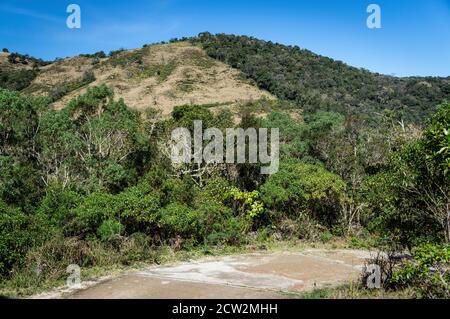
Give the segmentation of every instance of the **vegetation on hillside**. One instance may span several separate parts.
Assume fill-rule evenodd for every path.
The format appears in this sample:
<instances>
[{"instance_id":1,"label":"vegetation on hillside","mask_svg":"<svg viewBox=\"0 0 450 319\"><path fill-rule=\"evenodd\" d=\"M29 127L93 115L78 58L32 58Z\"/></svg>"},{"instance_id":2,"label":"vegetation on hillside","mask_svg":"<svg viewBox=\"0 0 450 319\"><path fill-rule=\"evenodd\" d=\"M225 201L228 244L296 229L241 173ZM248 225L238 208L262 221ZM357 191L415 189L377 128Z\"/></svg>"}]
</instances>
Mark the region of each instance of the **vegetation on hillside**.
<instances>
[{"instance_id":1,"label":"vegetation on hillside","mask_svg":"<svg viewBox=\"0 0 450 319\"><path fill-rule=\"evenodd\" d=\"M183 105L175 107L169 118L161 118L158 112L150 108L142 112L133 111L105 85L89 88L86 93L70 100L61 111L50 108L54 98L30 96L10 89L0 89L0 288L12 284L18 290L44 286L48 280L63 279L67 265L76 264L86 268L119 264L128 265L138 261L155 262L155 253L165 247L178 251L241 246L286 240L327 242L335 238L344 239L356 247L373 246L396 252L411 252L413 259L394 264L390 258L373 261L385 266L383 283L386 289L412 289L418 297L445 297L449 288L450 199L450 103L444 101L447 83L444 79L430 79L432 94L424 99L420 90L397 91L415 79L394 79L351 68L301 50L246 38L203 34L198 37L210 54L241 69L261 86L284 99L276 101L253 101L241 107L242 113L237 124L233 113L225 108L214 109L209 105ZM192 132L194 120L203 120L203 129L216 128L224 132L226 128L280 128L280 169L275 175L261 175L259 164L171 164L168 144L172 130L183 126ZM382 103L378 101L379 85L388 87L388 98ZM127 54L112 53L122 63ZM292 66L304 66L303 72L293 72ZM304 108L302 117L291 111ZM402 108L407 108L409 116L401 113ZM323 92L318 105L317 92ZM417 125L416 120L424 123L424 128ZM333 71L326 77L325 69ZM325 78L335 81L326 84ZM408 104L414 98L417 104Z\"/></svg>"},{"instance_id":2,"label":"vegetation on hillside","mask_svg":"<svg viewBox=\"0 0 450 319\"><path fill-rule=\"evenodd\" d=\"M4 48L2 53L8 53L7 58L7 65L0 65L0 88L12 90L20 91L28 87L37 76L39 73L39 68L52 63L30 56L17 53L9 53L8 49Z\"/></svg>"},{"instance_id":3,"label":"vegetation on hillside","mask_svg":"<svg viewBox=\"0 0 450 319\"><path fill-rule=\"evenodd\" d=\"M289 46L268 42L245 36L239 36L220 34L201 33L197 38L191 40L201 44L207 54L240 70L248 77L256 82L259 87L267 90L280 98L295 101L306 111L331 111L349 114L366 115L370 118L374 112L381 112L385 109L394 110L398 120L411 120L420 123L435 110L436 105L446 99L450 100L450 78L422 77L401 78L373 73L366 70L348 66L342 62L318 55L297 46Z\"/></svg>"}]
</instances>

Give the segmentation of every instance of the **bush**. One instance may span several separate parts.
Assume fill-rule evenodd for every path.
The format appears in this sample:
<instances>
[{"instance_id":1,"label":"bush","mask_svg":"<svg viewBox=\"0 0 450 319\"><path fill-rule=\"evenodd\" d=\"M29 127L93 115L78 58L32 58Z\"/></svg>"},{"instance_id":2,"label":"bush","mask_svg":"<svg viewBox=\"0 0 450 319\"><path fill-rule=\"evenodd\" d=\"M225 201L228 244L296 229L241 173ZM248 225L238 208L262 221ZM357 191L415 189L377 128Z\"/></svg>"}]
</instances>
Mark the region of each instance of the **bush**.
<instances>
[{"instance_id":1,"label":"bush","mask_svg":"<svg viewBox=\"0 0 450 319\"><path fill-rule=\"evenodd\" d=\"M31 83L37 76L39 74L38 70L34 69L29 70L25 70L1 70L0 75L0 88L2 88L16 91L20 91L28 87Z\"/></svg>"},{"instance_id":2,"label":"bush","mask_svg":"<svg viewBox=\"0 0 450 319\"><path fill-rule=\"evenodd\" d=\"M117 198L112 195L104 193L93 193L84 198L83 202L78 206L70 211L71 221L65 226L65 233L70 236L78 236L85 237L88 235L96 234L98 229L104 221L114 218L117 218L117 209L118 205Z\"/></svg>"},{"instance_id":3,"label":"bush","mask_svg":"<svg viewBox=\"0 0 450 319\"><path fill-rule=\"evenodd\" d=\"M196 209L200 223L200 236L207 244L218 245L224 244L237 245L243 243L245 240L245 234L251 227L251 220L246 216L234 216L232 210L224 205L222 202L210 199L205 196L200 196L197 200Z\"/></svg>"},{"instance_id":4,"label":"bush","mask_svg":"<svg viewBox=\"0 0 450 319\"><path fill-rule=\"evenodd\" d=\"M164 204L176 202L182 203L187 205L191 205L194 199L196 191L196 186L191 177L189 176L185 176L182 178L166 178L162 185L161 190L164 194Z\"/></svg>"},{"instance_id":5,"label":"bush","mask_svg":"<svg viewBox=\"0 0 450 319\"><path fill-rule=\"evenodd\" d=\"M446 298L450 297L450 245L440 245L427 244L414 248L413 255L414 260L403 264L400 269L394 272L389 283L391 287L397 288L403 288L410 287L415 289L418 293L420 297L427 298Z\"/></svg>"},{"instance_id":6,"label":"bush","mask_svg":"<svg viewBox=\"0 0 450 319\"><path fill-rule=\"evenodd\" d=\"M346 184L340 177L327 171L322 166L292 162L281 163L280 169L278 173L269 177L266 182L260 187L261 199L268 208L275 211L283 207L283 212L295 218L299 216L301 212L306 211L318 220L329 226L336 222L339 216L340 206L345 197L345 192Z\"/></svg>"},{"instance_id":7,"label":"bush","mask_svg":"<svg viewBox=\"0 0 450 319\"><path fill-rule=\"evenodd\" d=\"M51 100L55 102L59 100L66 95L95 81L96 79L94 73L91 71L87 71L83 73L82 77L74 81L70 82L66 82L60 85L55 86L50 93Z\"/></svg>"},{"instance_id":8,"label":"bush","mask_svg":"<svg viewBox=\"0 0 450 319\"><path fill-rule=\"evenodd\" d=\"M45 196L42 200L37 210L38 214L42 215L45 218L55 226L62 227L70 221L70 216L69 211L77 207L81 203L82 199L82 195L81 195L75 191L65 188L60 185L56 184L52 184L47 188L47 192Z\"/></svg>"},{"instance_id":9,"label":"bush","mask_svg":"<svg viewBox=\"0 0 450 319\"><path fill-rule=\"evenodd\" d=\"M161 202L160 194L152 190L151 188L147 189L142 189L144 188L141 184L140 187L134 187L130 188L118 195L116 195L117 201L116 199L115 215L125 227L125 233L129 235L138 232L149 234L153 234L157 226L159 218L159 210L161 206L160 202Z\"/></svg>"},{"instance_id":10,"label":"bush","mask_svg":"<svg viewBox=\"0 0 450 319\"><path fill-rule=\"evenodd\" d=\"M154 262L156 252L152 248L151 238L146 235L142 233L135 233L124 240L121 245L119 253L120 253L120 262L125 265L128 265L134 262L141 261L149 261Z\"/></svg>"},{"instance_id":11,"label":"bush","mask_svg":"<svg viewBox=\"0 0 450 319\"><path fill-rule=\"evenodd\" d=\"M259 200L260 195L258 191L246 192L242 191L234 187L225 192L225 200L230 201L232 206L234 209L236 214L253 219L261 216L265 211L263 204Z\"/></svg>"},{"instance_id":12,"label":"bush","mask_svg":"<svg viewBox=\"0 0 450 319\"><path fill-rule=\"evenodd\" d=\"M40 244L50 237L51 233L42 219L37 216L30 216L25 214L18 209L8 206L0 200L0 275L8 275L14 266L21 266L28 250Z\"/></svg>"},{"instance_id":13,"label":"bush","mask_svg":"<svg viewBox=\"0 0 450 319\"><path fill-rule=\"evenodd\" d=\"M114 238L116 238L122 234L124 228L122 224L118 221L114 220L105 220L97 230L97 233L100 239L105 242L109 241Z\"/></svg>"},{"instance_id":14,"label":"bush","mask_svg":"<svg viewBox=\"0 0 450 319\"><path fill-rule=\"evenodd\" d=\"M450 103L441 106L439 110L431 119L421 139L406 145L398 152L393 154L387 170L368 179L365 184L363 192L374 214L373 226L384 235L410 249L419 244L427 242L439 243L450 240L450 230L448 226L448 209L450 189L448 150L450 146L448 130L450 126Z\"/></svg>"},{"instance_id":15,"label":"bush","mask_svg":"<svg viewBox=\"0 0 450 319\"><path fill-rule=\"evenodd\" d=\"M161 233L165 234L164 238L175 238L178 236L188 239L199 239L201 231L201 223L198 212L191 208L183 204L177 203L173 203L160 210L160 229Z\"/></svg>"}]
</instances>

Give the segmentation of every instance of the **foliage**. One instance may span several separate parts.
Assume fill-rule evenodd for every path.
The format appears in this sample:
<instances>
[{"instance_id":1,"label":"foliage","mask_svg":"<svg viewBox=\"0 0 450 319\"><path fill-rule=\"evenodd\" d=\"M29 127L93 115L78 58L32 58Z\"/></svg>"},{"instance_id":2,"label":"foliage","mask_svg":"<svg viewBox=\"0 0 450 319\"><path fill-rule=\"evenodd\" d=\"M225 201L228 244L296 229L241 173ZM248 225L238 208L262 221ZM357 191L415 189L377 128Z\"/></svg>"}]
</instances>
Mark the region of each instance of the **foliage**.
<instances>
[{"instance_id":1,"label":"foliage","mask_svg":"<svg viewBox=\"0 0 450 319\"><path fill-rule=\"evenodd\" d=\"M61 111L48 110L42 118L39 137L42 148L39 159L40 164L43 168L46 182L56 181L64 185L73 185L89 192L106 189L115 192L122 190L134 181L138 172L146 162L149 155L148 149L150 141L145 139L141 121L137 113L127 108L123 100L113 101L113 93L105 86L88 89L87 93L71 101L67 107Z\"/></svg>"},{"instance_id":2,"label":"foliage","mask_svg":"<svg viewBox=\"0 0 450 319\"><path fill-rule=\"evenodd\" d=\"M229 199L233 201L233 206L239 213L243 213L251 218L255 218L261 216L264 212L264 207L262 203L258 200L260 196L258 191L247 192L241 191L237 188L234 187L225 193L225 200Z\"/></svg>"},{"instance_id":3,"label":"foliage","mask_svg":"<svg viewBox=\"0 0 450 319\"><path fill-rule=\"evenodd\" d=\"M17 92L0 89L0 196L5 202L19 206L27 210L38 200L42 193L43 184L40 178L40 173L36 163L39 146L36 138L39 128L39 121L40 115L47 106L47 100L40 98L36 98L25 96Z\"/></svg>"},{"instance_id":4,"label":"foliage","mask_svg":"<svg viewBox=\"0 0 450 319\"><path fill-rule=\"evenodd\" d=\"M409 248L414 252L415 261L399 270L394 280L399 287L412 285L411 272L425 284L423 294L441 295L442 290L428 289L437 285L435 269L445 269L448 249L436 246L414 247L423 243L441 243L450 237L448 226L450 104L444 103L430 119L423 133L412 121L421 123L441 98L449 97L448 80L435 78L392 78L360 70L295 47L288 47L244 37L204 34L191 41L199 41L210 55L240 69L260 86L283 99L276 101L262 99L237 106L241 121L237 125L232 111L217 111L212 108L221 104L175 106L170 118L161 118L156 110L140 112L131 109L106 86L91 87L60 110L50 108L50 103L70 91L95 81L94 73L87 73L79 80L54 89L53 99L28 96L0 88L0 276L24 280L22 272L40 284L46 278L61 278L70 262L88 266L123 264L152 259L156 250L166 245L175 250L186 250L198 247L237 245L281 239L329 242L337 236L353 235L353 244L366 247L368 237ZM174 128L185 127L192 131L195 120L201 120L204 128L280 128L280 170L272 176L261 176L259 164L173 165L169 159L167 143ZM108 63L126 67L131 77L157 77L162 82L174 71L176 64L170 62L146 67L143 57L149 46L141 50L112 52ZM8 83L8 88L21 89L33 76L23 74L15 78L2 72L0 83ZM100 52L88 57L98 62L106 55Z\"/></svg>"},{"instance_id":5,"label":"foliage","mask_svg":"<svg viewBox=\"0 0 450 319\"><path fill-rule=\"evenodd\" d=\"M40 216L36 216L24 214L21 210L7 205L2 201L0 199L0 275L6 275L12 270L13 266L21 265L28 250L33 247L39 245L47 239L51 235L46 227L44 222Z\"/></svg>"},{"instance_id":6,"label":"foliage","mask_svg":"<svg viewBox=\"0 0 450 319\"><path fill-rule=\"evenodd\" d=\"M398 117L421 122L434 111L436 105L446 99L450 99L449 83L447 79L430 77L422 78L418 77L404 78L399 78L372 73L366 70L348 66L342 62L318 55L297 46L288 46L256 39L251 37L220 34L202 33L197 37L190 40L202 45L208 55L241 70L247 77L255 81L259 87L267 90L282 99L297 101L307 112L318 110L340 112L347 114L364 114L368 115L388 109L396 111Z\"/></svg>"},{"instance_id":7,"label":"foliage","mask_svg":"<svg viewBox=\"0 0 450 319\"><path fill-rule=\"evenodd\" d=\"M113 220L105 220L100 226L97 230L97 233L101 240L105 242L110 240L118 236L120 236L123 231L123 226L119 221Z\"/></svg>"},{"instance_id":8,"label":"foliage","mask_svg":"<svg viewBox=\"0 0 450 319\"><path fill-rule=\"evenodd\" d=\"M448 159L441 154L446 152L443 146L448 145L448 137L445 133L445 127L450 127L448 116L450 112L449 104L443 104L435 116L433 116L421 140L407 144L400 152L393 154L388 170L368 179L365 184L365 195L376 217L374 221L375 227L396 241L410 248L416 244L423 242L439 242L444 239L449 240L448 218L448 208L450 192L450 180L447 173Z\"/></svg>"},{"instance_id":9,"label":"foliage","mask_svg":"<svg viewBox=\"0 0 450 319\"><path fill-rule=\"evenodd\" d=\"M53 102L60 100L63 97L71 92L81 88L95 81L96 79L94 73L91 71L86 71L82 76L81 78L75 81L70 82L66 82L57 86L53 87L49 95Z\"/></svg>"},{"instance_id":10,"label":"foliage","mask_svg":"<svg viewBox=\"0 0 450 319\"><path fill-rule=\"evenodd\" d=\"M0 71L0 88L18 91L20 91L28 87L31 83L38 75L38 69L21 69L17 70L11 69L4 69Z\"/></svg>"},{"instance_id":11,"label":"foliage","mask_svg":"<svg viewBox=\"0 0 450 319\"><path fill-rule=\"evenodd\" d=\"M337 221L341 202L345 199L345 191L346 185L344 181L338 176L327 171L322 166L300 163L291 160L290 162L282 163L278 173L269 177L265 184L260 187L261 198L267 208L287 214L291 216L298 216L301 212L305 211L326 224L330 225Z\"/></svg>"},{"instance_id":12,"label":"foliage","mask_svg":"<svg viewBox=\"0 0 450 319\"><path fill-rule=\"evenodd\" d=\"M68 212L77 207L82 202L83 198L81 194L73 190L66 188L58 184L52 184L47 187L45 196L43 197L37 210L37 213L45 218L53 225L59 228L64 227L70 220L70 215Z\"/></svg>"},{"instance_id":13,"label":"foliage","mask_svg":"<svg viewBox=\"0 0 450 319\"><path fill-rule=\"evenodd\" d=\"M389 283L390 287L399 288L413 287L419 293L420 297L429 298L448 298L450 295L450 245L439 245L425 244L415 248L413 252L413 261L405 262L399 269L395 271Z\"/></svg>"},{"instance_id":14,"label":"foliage","mask_svg":"<svg viewBox=\"0 0 450 319\"><path fill-rule=\"evenodd\" d=\"M437 112L431 117L429 124L424 133L424 141L423 141L426 154L427 160L433 173L440 175L445 178L450 176L450 102L442 104Z\"/></svg>"},{"instance_id":15,"label":"foliage","mask_svg":"<svg viewBox=\"0 0 450 319\"><path fill-rule=\"evenodd\" d=\"M41 59L37 58L35 58L27 54L22 54L15 52L14 53L10 53L8 56L8 61L12 64L19 64L28 65L30 64L34 66L45 66L51 64L51 62L49 61L45 61Z\"/></svg>"},{"instance_id":16,"label":"foliage","mask_svg":"<svg viewBox=\"0 0 450 319\"><path fill-rule=\"evenodd\" d=\"M307 128L306 126L295 121L287 114L281 111L272 111L267 117L263 119L261 126L267 128L280 128L280 153L281 158L302 158L308 155L309 145L306 134Z\"/></svg>"}]
</instances>

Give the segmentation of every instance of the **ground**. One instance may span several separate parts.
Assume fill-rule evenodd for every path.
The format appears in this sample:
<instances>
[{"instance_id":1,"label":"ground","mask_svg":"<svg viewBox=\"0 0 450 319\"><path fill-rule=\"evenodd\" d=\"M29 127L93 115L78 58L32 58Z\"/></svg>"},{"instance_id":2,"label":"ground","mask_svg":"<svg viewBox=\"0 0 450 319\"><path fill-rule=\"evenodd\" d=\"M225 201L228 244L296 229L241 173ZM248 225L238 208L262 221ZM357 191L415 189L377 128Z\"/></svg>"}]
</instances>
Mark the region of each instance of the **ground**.
<instances>
[{"instance_id":1,"label":"ground","mask_svg":"<svg viewBox=\"0 0 450 319\"><path fill-rule=\"evenodd\" d=\"M368 251L348 250L309 249L299 252L258 253L216 258L210 258L197 261L176 264L168 266L153 266L143 270L124 273L113 278L105 278L97 281L84 283L82 289L73 289L59 290L36 296L34 298L76 298L89 299L93 298L122 299L130 298L145 299L157 299L161 298L188 299L220 298L230 299L281 298L298 297L301 293L310 292L316 289L335 287L358 279L360 275L365 259L371 257Z\"/></svg>"}]
</instances>

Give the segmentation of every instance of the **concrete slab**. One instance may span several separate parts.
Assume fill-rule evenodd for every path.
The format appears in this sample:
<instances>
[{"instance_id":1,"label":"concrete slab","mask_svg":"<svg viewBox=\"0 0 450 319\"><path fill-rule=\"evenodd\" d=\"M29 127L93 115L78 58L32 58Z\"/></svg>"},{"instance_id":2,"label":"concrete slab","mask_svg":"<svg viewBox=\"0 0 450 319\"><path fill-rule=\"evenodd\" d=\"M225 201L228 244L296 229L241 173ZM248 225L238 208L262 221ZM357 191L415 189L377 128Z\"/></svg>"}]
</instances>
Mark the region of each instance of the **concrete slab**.
<instances>
[{"instance_id":1,"label":"concrete slab","mask_svg":"<svg viewBox=\"0 0 450 319\"><path fill-rule=\"evenodd\" d=\"M364 264L364 260L370 257L370 252L350 250L308 250L296 253L251 254L185 263L167 267L150 267L146 270L127 274L98 284L89 288L72 293L68 298L106 298L110 299L135 298L156 299L165 298L184 299L182 298L196 299L219 298L234 299L267 298L285 298L287 293L298 293L329 286L333 286L346 282L357 279Z\"/></svg>"}]
</instances>

